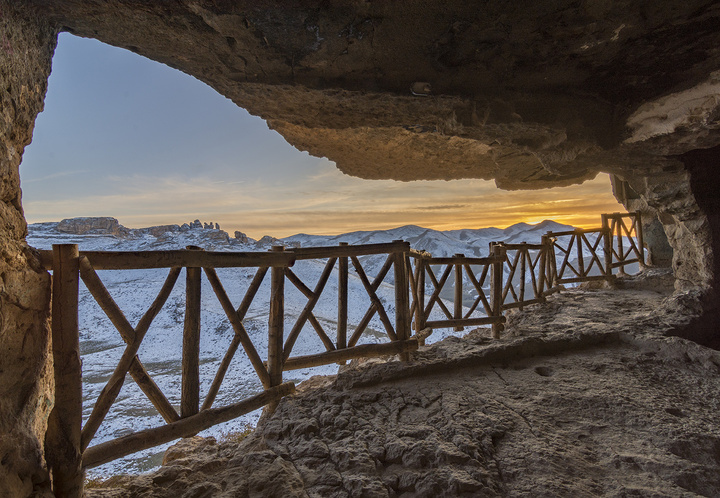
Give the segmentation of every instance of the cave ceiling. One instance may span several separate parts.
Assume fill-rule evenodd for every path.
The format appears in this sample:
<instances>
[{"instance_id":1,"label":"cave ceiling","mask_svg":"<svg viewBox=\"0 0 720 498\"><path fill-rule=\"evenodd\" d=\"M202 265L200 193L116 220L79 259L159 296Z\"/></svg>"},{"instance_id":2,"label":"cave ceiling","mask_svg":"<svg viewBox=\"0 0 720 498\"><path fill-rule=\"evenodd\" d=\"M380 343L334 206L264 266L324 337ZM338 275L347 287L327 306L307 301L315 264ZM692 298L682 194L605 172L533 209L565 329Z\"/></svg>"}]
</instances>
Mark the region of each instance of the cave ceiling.
<instances>
[{"instance_id":1,"label":"cave ceiling","mask_svg":"<svg viewBox=\"0 0 720 498\"><path fill-rule=\"evenodd\" d=\"M51 19L57 29L127 49L195 76L267 123L300 150L331 159L345 173L363 178L404 180L477 178L494 179L501 189L530 189L579 183L602 171L622 175L647 174L648 165L694 149L720 145L720 2L705 0L659 1L463 1L259 1L191 0L164 1L128 0L25 0L27 4Z\"/></svg>"}]
</instances>

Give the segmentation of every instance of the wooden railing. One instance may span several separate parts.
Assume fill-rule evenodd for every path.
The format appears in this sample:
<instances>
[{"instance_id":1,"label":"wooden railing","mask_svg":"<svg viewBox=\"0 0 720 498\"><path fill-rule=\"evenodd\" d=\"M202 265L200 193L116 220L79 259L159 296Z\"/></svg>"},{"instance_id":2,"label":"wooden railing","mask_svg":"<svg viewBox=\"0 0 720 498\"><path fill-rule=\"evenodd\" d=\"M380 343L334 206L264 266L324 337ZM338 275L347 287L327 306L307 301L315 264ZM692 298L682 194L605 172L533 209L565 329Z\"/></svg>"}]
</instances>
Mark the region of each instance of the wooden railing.
<instances>
[{"instance_id":1,"label":"wooden railing","mask_svg":"<svg viewBox=\"0 0 720 498\"><path fill-rule=\"evenodd\" d=\"M452 257L433 257L427 253L416 252L411 253L416 265L410 282L413 289L414 301L411 311L415 316L416 330L452 327L459 331L466 326L492 325L493 337L499 337L505 319L502 313L502 266L506 259L504 246L495 246L491 256L483 258L470 258L458 253ZM477 297L467 311L463 308L463 277L464 273L477 293ZM452 312L440 296L452 274L454 278L454 300ZM436 305L447 318L443 320L428 320ZM433 289L426 304L425 302L425 290L428 278ZM483 287L487 285L490 287L489 297ZM473 316L477 309L482 316Z\"/></svg>"},{"instance_id":2,"label":"wooden railing","mask_svg":"<svg viewBox=\"0 0 720 498\"><path fill-rule=\"evenodd\" d=\"M52 333L56 399L47 430L48 460L56 496L82 496L82 469L93 467L131 453L184 437L267 405L275 406L280 398L294 391L294 383L283 383L283 371L345 361L357 358L398 354L405 362L432 329L452 327L459 331L465 326L492 325L492 336L498 339L504 326L503 311L543 302L546 296L560 289L559 284L613 278L612 269L643 262L642 233L639 214L603 215L603 229L548 233L539 244L491 244L491 255L480 259L457 254L451 257L434 257L426 252L411 250L407 242L353 246L318 247L287 250L280 246L267 253L209 253L198 248L176 251L126 252L78 251L77 245L55 245L52 251L41 251L41 262L53 272ZM82 422L82 387L79 351L78 298L80 278L127 345L83 427ZM149 375L137 353L144 336L168 298L184 267L186 282L185 313L183 330L182 381L179 413ZM199 374L200 306L203 271L235 334L201 406ZM121 438L89 446L119 393L129 373L166 422L163 426L142 430ZM101 282L96 270L143 269L166 268L170 269L160 292L134 328ZM263 386L264 392L218 409L213 406L228 369L241 345ZM270 283L267 359L261 358L242 322L269 271ZM240 305L235 309L214 269L231 267L257 267ZM337 274L337 330L328 332L313 313L333 273ZM348 312L350 264L371 302L351 334ZM284 329L286 280L308 299L286 336ZM293 347L308 322L326 350L312 355L292 356ZM296 260L325 260L324 270L312 288L292 270ZM357 345L376 314L390 342ZM395 310L389 312L377 290L392 274ZM384 263L372 280L363 267L361 257L386 256ZM477 295L468 307L463 301L465 276ZM452 306L441 295L453 276ZM444 319L430 319L434 309L443 313ZM413 315L415 335L410 336Z\"/></svg>"},{"instance_id":3,"label":"wooden railing","mask_svg":"<svg viewBox=\"0 0 720 498\"><path fill-rule=\"evenodd\" d=\"M547 294L551 292L552 279L553 275L549 264L552 260L553 240L547 236L543 236L541 244L530 244L526 243L514 244L507 244L500 242L492 242L491 250L495 247L503 247L507 255L506 263L507 275L504 279L504 286L502 292L502 310L517 308L523 310L525 306L540 303L545 301Z\"/></svg>"},{"instance_id":4,"label":"wooden railing","mask_svg":"<svg viewBox=\"0 0 720 498\"><path fill-rule=\"evenodd\" d=\"M617 213L601 215L603 228L608 232L605 249L609 276L614 268L618 268L620 274L625 274L625 266L638 262L641 269L645 267L645 258L641 216L639 212L632 213ZM630 225L626 224L626 220L630 220Z\"/></svg>"}]
</instances>

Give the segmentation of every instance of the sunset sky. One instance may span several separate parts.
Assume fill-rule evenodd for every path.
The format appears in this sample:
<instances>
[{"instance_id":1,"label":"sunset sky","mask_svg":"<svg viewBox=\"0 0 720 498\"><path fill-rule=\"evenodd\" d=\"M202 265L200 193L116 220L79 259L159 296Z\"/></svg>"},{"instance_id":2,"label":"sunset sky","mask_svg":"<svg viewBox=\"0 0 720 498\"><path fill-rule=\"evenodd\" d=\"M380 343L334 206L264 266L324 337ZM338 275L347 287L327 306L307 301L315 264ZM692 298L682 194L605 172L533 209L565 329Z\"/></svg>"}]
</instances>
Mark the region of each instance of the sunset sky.
<instances>
[{"instance_id":1,"label":"sunset sky","mask_svg":"<svg viewBox=\"0 0 720 498\"><path fill-rule=\"evenodd\" d=\"M600 213L624 210L612 195L606 174L580 186L537 191L503 192L491 182L478 180L398 182L359 179L342 174L332 162L297 151L260 119L251 115L194 78L137 55L96 41L60 34L44 112L38 116L32 144L26 149L21 169L23 204L28 222L53 221L76 216L114 216L124 225L133 228L162 224L180 224L197 219L216 222L231 233L238 229L257 239L266 234L282 237L297 233L334 234L356 230L384 229L409 224L438 229L503 227L522 221L533 224L547 219L578 226L599 226Z\"/></svg>"}]
</instances>

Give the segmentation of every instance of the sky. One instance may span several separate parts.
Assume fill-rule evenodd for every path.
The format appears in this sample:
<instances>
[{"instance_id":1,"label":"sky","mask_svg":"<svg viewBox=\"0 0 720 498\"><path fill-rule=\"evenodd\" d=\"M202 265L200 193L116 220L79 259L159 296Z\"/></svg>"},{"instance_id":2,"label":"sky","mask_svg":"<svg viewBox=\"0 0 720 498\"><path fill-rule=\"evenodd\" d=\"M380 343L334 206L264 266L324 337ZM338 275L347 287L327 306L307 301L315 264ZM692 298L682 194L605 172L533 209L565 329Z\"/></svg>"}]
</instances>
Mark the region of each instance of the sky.
<instances>
[{"instance_id":1,"label":"sky","mask_svg":"<svg viewBox=\"0 0 720 498\"><path fill-rule=\"evenodd\" d=\"M316 158L295 149L261 119L251 115L195 78L130 52L98 42L61 33L55 55L44 110L37 118L32 144L26 148L20 169L24 210L29 224L80 216L112 216L129 228L200 221L217 223L232 235L236 229L256 239L266 235L284 237L298 233L337 234L351 231L385 229L411 224L442 230L461 228L505 227L518 222L535 223L548 219L583 227L599 226L600 213L624 210L612 195L608 175L601 175L584 185L535 191L501 191L491 181L477 180L396 182L387 180L364 180L344 175L328 159Z\"/></svg>"}]
</instances>

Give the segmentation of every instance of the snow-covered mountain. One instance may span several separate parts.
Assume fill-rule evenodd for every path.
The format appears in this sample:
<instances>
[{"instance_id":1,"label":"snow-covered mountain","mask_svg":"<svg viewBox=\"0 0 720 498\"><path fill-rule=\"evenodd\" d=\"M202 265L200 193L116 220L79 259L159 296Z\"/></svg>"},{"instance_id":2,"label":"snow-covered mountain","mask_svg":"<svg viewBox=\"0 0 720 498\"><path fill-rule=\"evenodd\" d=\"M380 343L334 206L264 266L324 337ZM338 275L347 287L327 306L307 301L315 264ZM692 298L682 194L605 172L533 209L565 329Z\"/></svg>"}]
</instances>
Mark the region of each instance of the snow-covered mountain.
<instances>
[{"instance_id":1,"label":"snow-covered mountain","mask_svg":"<svg viewBox=\"0 0 720 498\"><path fill-rule=\"evenodd\" d=\"M268 236L256 242L238 231L233 238L215 225L199 223L132 229L125 228L112 218L84 218L29 225L28 244L40 249L49 249L56 243L77 243L81 250L115 250L132 251L177 249L192 245L215 251L263 251L281 243L289 247L332 246L344 241L353 245L389 242L402 239L409 242L413 248L426 250L436 256L449 256L460 253L470 256L486 256L491 241L536 242L549 230L569 230L573 228L548 221L537 225L518 224L505 229L491 228L438 231L415 226L406 226L388 230L353 232L337 236L297 235L278 240ZM185 296L185 280L182 276L145 338L138 354L152 377L173 404L180 404L180 367ZM85 287L81 285L80 302L81 353L83 361L84 417L89 416L94 401L107 381L125 347L124 342ZM136 324L156 295L167 274L166 269L120 271L108 270L98 272L110 293L132 324ZM201 370L201 393L205 394L233 336L233 331L208 283L204 280L202 301ZM116 438L129 432L162 424L162 420L129 377L119 397L92 444ZM246 355L240 349L233 360L214 406L222 406L260 391L261 386ZM261 357L267 357L267 326L270 278L266 278L243 322ZM338 274L335 267L313 313L331 338L336 331ZM94 473L142 472L159 464L164 446L109 463L97 469ZM349 285L349 335L361 320L371 303L360 279L351 266ZM216 271L235 306L239 304L256 270L252 268L227 268ZM306 297L287 281L285 295L285 331L290 331L308 301ZM306 324L293 350L293 356L324 352L324 346L310 324ZM325 260L297 261L292 270L309 288L314 287L325 266ZM285 372L285 379L301 381L313 375L336 373L337 364L322 367ZM394 290L391 273L376 293L394 320ZM388 340L382 322L375 315L360 343ZM253 413L204 432L216 436L235 427L256 422L259 413ZM365 270L372 279L384 261L383 255L361 258ZM450 329L435 331L430 340L436 341L455 333ZM468 283L465 298L471 302L475 298ZM445 318L436 309L430 319Z\"/></svg>"}]
</instances>

